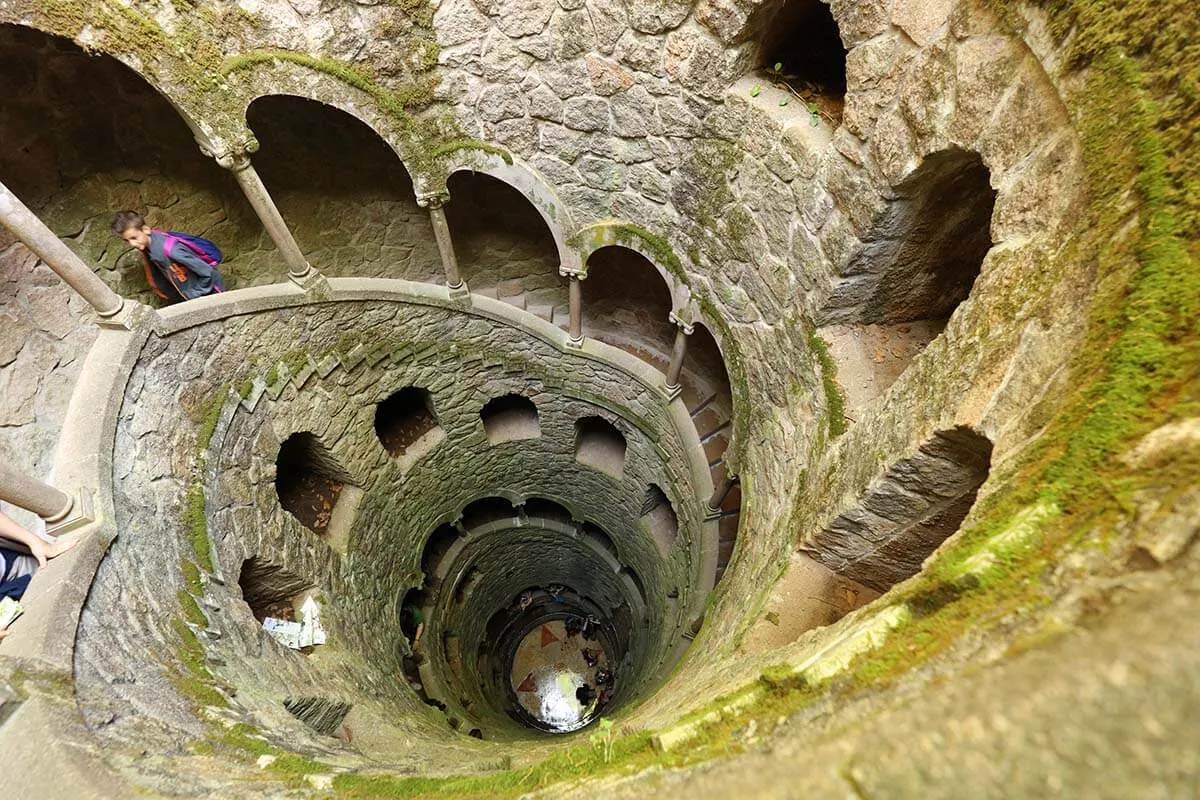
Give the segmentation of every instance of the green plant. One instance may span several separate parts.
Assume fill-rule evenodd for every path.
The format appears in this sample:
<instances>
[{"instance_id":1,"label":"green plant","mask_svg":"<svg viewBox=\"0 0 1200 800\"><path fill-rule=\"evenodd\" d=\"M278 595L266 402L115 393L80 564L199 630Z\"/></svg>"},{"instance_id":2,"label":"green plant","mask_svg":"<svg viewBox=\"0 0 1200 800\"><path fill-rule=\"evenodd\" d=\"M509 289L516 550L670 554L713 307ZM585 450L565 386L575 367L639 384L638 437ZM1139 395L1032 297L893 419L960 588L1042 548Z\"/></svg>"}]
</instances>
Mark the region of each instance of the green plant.
<instances>
[{"instance_id":1,"label":"green plant","mask_svg":"<svg viewBox=\"0 0 1200 800\"><path fill-rule=\"evenodd\" d=\"M598 722L596 728L589 736L589 740L594 748L601 750L605 765L611 761L614 737L614 725L611 719L605 718Z\"/></svg>"}]
</instances>

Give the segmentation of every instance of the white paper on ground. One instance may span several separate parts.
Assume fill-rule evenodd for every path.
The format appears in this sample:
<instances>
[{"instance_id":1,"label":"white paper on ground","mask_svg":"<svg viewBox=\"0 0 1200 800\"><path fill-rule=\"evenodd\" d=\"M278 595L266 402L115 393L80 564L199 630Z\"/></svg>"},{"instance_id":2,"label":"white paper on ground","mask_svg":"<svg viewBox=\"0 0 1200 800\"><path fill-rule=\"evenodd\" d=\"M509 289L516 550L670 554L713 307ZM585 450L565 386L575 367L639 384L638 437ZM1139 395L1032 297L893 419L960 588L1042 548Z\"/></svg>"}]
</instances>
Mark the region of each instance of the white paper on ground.
<instances>
[{"instance_id":1,"label":"white paper on ground","mask_svg":"<svg viewBox=\"0 0 1200 800\"><path fill-rule=\"evenodd\" d=\"M320 645L326 643L326 634L320 622L320 611L319 606L311 596L306 599L301 608L302 622L301 621L302 631L300 636L301 646L314 645Z\"/></svg>"},{"instance_id":2,"label":"white paper on ground","mask_svg":"<svg viewBox=\"0 0 1200 800\"><path fill-rule=\"evenodd\" d=\"M0 629L7 627L12 622L23 613L23 608L19 602L9 597L5 597L0 602Z\"/></svg>"},{"instance_id":3,"label":"white paper on ground","mask_svg":"<svg viewBox=\"0 0 1200 800\"><path fill-rule=\"evenodd\" d=\"M268 617L264 619L263 628L274 638L282 644L293 649L298 649L312 645L323 645L326 641L326 633L320 623L318 604L310 596L301 607L302 622L294 622Z\"/></svg>"},{"instance_id":4,"label":"white paper on ground","mask_svg":"<svg viewBox=\"0 0 1200 800\"><path fill-rule=\"evenodd\" d=\"M301 629L300 623L268 617L263 620L263 629L283 645L293 649L298 649L304 645L300 645Z\"/></svg>"}]
</instances>

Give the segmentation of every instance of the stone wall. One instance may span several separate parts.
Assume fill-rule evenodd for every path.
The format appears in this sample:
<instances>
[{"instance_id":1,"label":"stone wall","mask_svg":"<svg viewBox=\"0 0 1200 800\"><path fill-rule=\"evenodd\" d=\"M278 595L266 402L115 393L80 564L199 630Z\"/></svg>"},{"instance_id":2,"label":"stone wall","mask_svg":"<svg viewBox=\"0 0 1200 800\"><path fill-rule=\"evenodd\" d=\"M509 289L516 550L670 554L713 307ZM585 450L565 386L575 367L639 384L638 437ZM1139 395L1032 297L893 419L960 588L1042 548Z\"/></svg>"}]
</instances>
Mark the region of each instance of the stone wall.
<instances>
[{"instance_id":1,"label":"stone wall","mask_svg":"<svg viewBox=\"0 0 1200 800\"><path fill-rule=\"evenodd\" d=\"M45 480L53 468L53 455L74 384L96 333L94 326L78 324L81 317L88 316L89 306L63 283L22 244L14 242L5 229L0 229L0 432L0 458L13 467ZM36 525L35 515L4 505L4 511L28 526Z\"/></svg>"},{"instance_id":2,"label":"stone wall","mask_svg":"<svg viewBox=\"0 0 1200 800\"><path fill-rule=\"evenodd\" d=\"M148 339L130 380L118 428L114 469L120 536L101 565L81 621L76 658L79 700L93 729L115 743L148 736L171 748L207 730L176 690L179 607L176 593L189 591L185 564L203 559L188 541L199 534L211 542L215 571L200 591L208 626L199 633L218 685L236 687L236 707L262 728L321 749L282 708L284 688L302 684L380 716L403 713L402 730L438 722L398 678L402 643L397 616L400 596L422 581L420 556L425 536L440 522L455 519L469 501L494 493L553 499L609 530L625 564L635 565L652 607L645 664L656 666L685 628L699 558L701 513L685 451L660 393L592 355L568 355L516 326L446 308L374 303L345 303L235 317ZM280 507L272 480L280 441L297 431L311 431L364 494L345 558ZM327 599L325 621L338 645L306 658L278 646L260 631L236 584L247 558L260 559L322 589ZM376 403L408 384L428 389L444 438L419 460L393 459L379 442L372 425ZM575 463L574 421L597 413L617 422L626 438L629 452L620 481ZM514 391L530 395L539 406L541 437L489 446L478 413L489 398ZM638 518L648 484L663 486L675 504L681 527L674 548L665 560ZM202 486L207 523L197 535L194 493ZM680 600L664 603L674 589Z\"/></svg>"}]
</instances>

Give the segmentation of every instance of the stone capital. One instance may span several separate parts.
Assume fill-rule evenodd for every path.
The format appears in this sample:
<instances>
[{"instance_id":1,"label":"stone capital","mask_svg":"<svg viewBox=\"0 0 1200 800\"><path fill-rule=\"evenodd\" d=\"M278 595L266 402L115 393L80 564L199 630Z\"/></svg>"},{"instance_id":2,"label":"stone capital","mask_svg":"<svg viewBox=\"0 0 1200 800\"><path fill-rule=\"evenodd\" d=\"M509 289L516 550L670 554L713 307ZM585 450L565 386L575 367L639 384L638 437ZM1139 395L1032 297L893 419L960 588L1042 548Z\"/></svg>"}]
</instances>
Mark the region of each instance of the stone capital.
<instances>
[{"instance_id":1,"label":"stone capital","mask_svg":"<svg viewBox=\"0 0 1200 800\"><path fill-rule=\"evenodd\" d=\"M559 270L560 276L567 278L575 278L581 281L587 279L587 273L586 269L581 269L566 265L560 265Z\"/></svg>"},{"instance_id":2,"label":"stone capital","mask_svg":"<svg viewBox=\"0 0 1200 800\"><path fill-rule=\"evenodd\" d=\"M421 208L438 209L442 208L450 201L450 196L448 191L431 192L418 194L416 198L418 204Z\"/></svg>"},{"instance_id":3,"label":"stone capital","mask_svg":"<svg viewBox=\"0 0 1200 800\"><path fill-rule=\"evenodd\" d=\"M685 312L679 312L673 310L669 312L669 321L677 326L686 335L690 336L694 331L694 320L689 319L690 315Z\"/></svg>"},{"instance_id":4,"label":"stone capital","mask_svg":"<svg viewBox=\"0 0 1200 800\"><path fill-rule=\"evenodd\" d=\"M250 155L258 151L260 147L258 140L252 135L247 134L242 141L232 145L211 146L206 143L197 141L199 148L204 155L211 157L223 168L237 173L250 167Z\"/></svg>"}]
</instances>

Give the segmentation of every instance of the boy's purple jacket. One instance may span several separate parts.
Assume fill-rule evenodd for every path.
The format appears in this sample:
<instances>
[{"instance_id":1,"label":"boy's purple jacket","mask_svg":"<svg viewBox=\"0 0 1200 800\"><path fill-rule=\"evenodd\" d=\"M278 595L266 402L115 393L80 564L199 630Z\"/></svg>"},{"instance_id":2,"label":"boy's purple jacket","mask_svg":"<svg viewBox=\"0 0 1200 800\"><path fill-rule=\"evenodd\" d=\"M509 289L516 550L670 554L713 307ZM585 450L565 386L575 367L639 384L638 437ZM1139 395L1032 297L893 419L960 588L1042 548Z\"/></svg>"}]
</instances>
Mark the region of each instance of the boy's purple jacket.
<instances>
[{"instance_id":1,"label":"boy's purple jacket","mask_svg":"<svg viewBox=\"0 0 1200 800\"><path fill-rule=\"evenodd\" d=\"M157 229L151 229L149 246L144 253L147 263L155 268L147 270L147 276L156 292L166 298L181 296L185 299L191 299L223 290L222 278L217 268L209 264L185 242ZM170 253L166 252L168 238L174 238ZM172 269L173 264L183 269Z\"/></svg>"}]
</instances>

